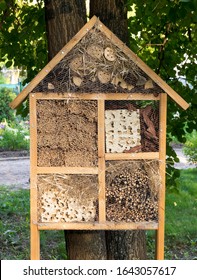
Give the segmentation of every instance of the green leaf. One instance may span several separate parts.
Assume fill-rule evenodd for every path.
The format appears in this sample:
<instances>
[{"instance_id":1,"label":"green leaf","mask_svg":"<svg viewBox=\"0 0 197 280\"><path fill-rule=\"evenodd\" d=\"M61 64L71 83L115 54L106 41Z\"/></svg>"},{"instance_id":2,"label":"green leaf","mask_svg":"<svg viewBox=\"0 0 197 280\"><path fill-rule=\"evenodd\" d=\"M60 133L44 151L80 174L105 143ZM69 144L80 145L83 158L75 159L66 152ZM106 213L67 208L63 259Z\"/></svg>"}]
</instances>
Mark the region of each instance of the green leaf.
<instances>
[{"instance_id":1,"label":"green leaf","mask_svg":"<svg viewBox=\"0 0 197 280\"><path fill-rule=\"evenodd\" d=\"M7 7L6 2L2 0L0 2L0 10L5 10Z\"/></svg>"}]
</instances>

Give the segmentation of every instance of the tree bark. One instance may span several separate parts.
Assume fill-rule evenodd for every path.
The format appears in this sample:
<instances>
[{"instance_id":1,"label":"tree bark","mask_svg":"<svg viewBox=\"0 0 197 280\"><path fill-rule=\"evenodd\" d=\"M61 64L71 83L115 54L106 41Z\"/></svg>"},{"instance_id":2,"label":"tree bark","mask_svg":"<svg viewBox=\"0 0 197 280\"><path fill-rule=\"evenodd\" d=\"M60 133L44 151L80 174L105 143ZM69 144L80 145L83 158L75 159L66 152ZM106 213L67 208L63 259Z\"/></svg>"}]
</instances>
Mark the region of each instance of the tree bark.
<instances>
[{"instance_id":1,"label":"tree bark","mask_svg":"<svg viewBox=\"0 0 197 280\"><path fill-rule=\"evenodd\" d=\"M81 259L85 260L94 259L146 259L146 252L145 231L65 231L68 259ZM45 8L47 32L49 60L53 58L57 53L83 26L86 22L86 17L85 0L45 0ZM128 44L127 12L123 0L99 0L101 1L91 0L90 5L90 17L97 15L103 23L107 26L124 42Z\"/></svg>"},{"instance_id":2,"label":"tree bark","mask_svg":"<svg viewBox=\"0 0 197 280\"><path fill-rule=\"evenodd\" d=\"M49 61L55 56L60 49L64 47L65 44L69 42L72 37L83 27L87 19L86 15L86 11L85 0L45 0L45 13L47 33L48 47L48 57ZM92 259L106 259L105 233L102 231L65 231L66 243L68 254L68 259L81 259L85 260Z\"/></svg>"},{"instance_id":3,"label":"tree bark","mask_svg":"<svg viewBox=\"0 0 197 280\"><path fill-rule=\"evenodd\" d=\"M69 231L66 233L67 251L69 259L76 260L103 260L107 259L107 255L105 237L105 231Z\"/></svg>"},{"instance_id":4,"label":"tree bark","mask_svg":"<svg viewBox=\"0 0 197 280\"><path fill-rule=\"evenodd\" d=\"M94 0L90 0L90 18L95 15L108 27L111 31L125 43L128 45L129 41L128 31L127 14L127 8L124 0L99 0L101 1Z\"/></svg>"},{"instance_id":5,"label":"tree bark","mask_svg":"<svg viewBox=\"0 0 197 280\"><path fill-rule=\"evenodd\" d=\"M107 254L107 258L110 259L146 259L146 238L145 231L106 231ZM99 0L101 1L94 0L90 0L90 17L95 15L115 34L126 44L129 44L128 28L127 17L127 10L124 0Z\"/></svg>"},{"instance_id":6,"label":"tree bark","mask_svg":"<svg viewBox=\"0 0 197 280\"><path fill-rule=\"evenodd\" d=\"M45 0L45 17L47 34L48 42L48 59L51 60L64 45L83 27L87 20L86 15L86 8L84 0Z\"/></svg>"},{"instance_id":7,"label":"tree bark","mask_svg":"<svg viewBox=\"0 0 197 280\"><path fill-rule=\"evenodd\" d=\"M145 231L106 231L107 256L107 259L112 260L143 260L147 259L146 250L146 246Z\"/></svg>"}]
</instances>

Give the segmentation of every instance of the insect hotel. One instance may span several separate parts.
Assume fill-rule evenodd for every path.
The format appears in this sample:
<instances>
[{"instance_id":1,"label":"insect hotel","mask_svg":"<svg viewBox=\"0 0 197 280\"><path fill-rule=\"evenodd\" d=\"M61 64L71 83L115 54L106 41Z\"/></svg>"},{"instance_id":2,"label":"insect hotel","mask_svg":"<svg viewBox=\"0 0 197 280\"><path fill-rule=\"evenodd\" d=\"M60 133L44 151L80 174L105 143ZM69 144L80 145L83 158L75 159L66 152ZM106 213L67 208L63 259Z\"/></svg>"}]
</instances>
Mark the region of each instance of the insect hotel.
<instances>
[{"instance_id":1,"label":"insect hotel","mask_svg":"<svg viewBox=\"0 0 197 280\"><path fill-rule=\"evenodd\" d=\"M73 38L43 69L14 100L10 106L15 108L28 97L30 102L30 170L31 192L31 258L36 260L40 258L39 231L45 230L157 230L156 249L156 259L164 259L165 169L166 147L166 111L168 94L181 108L186 109L189 105L169 86L142 61L120 40L94 16Z\"/></svg>"}]
</instances>

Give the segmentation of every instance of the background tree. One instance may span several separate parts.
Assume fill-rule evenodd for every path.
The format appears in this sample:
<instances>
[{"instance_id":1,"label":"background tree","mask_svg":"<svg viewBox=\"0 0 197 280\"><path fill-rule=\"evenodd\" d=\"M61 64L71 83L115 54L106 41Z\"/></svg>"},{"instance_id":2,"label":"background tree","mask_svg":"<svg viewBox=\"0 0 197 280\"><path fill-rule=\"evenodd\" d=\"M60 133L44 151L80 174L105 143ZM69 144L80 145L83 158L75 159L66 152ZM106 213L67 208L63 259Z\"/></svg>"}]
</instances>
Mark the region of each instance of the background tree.
<instances>
[{"instance_id":1,"label":"background tree","mask_svg":"<svg viewBox=\"0 0 197 280\"><path fill-rule=\"evenodd\" d=\"M168 125L168 145L167 149L168 157L168 184L171 188L176 186L175 178L179 175L179 171L173 168L173 161L178 159L169 144L172 136L176 136L181 142L185 141L185 132L183 128L187 121L186 132L191 132L196 125L197 101L195 86L197 82L196 76L196 43L197 39L196 32L196 15L197 5L195 0L171 1L167 0L157 1L152 0L148 1L118 0L96 1L90 0L90 16L95 14L116 34L126 43L130 45L131 49L135 52L186 100L192 104L187 111L182 111L172 102L168 102L168 117L170 121ZM43 1L38 0L36 5L31 4L31 0L22 1L16 0L0 0L0 54L7 67L13 62L17 66L27 68L27 81L31 80L41 69L46 63L47 57L52 58L55 54L86 22L85 0L60 1L52 0ZM107 258L116 259L145 258L145 240L144 232L127 232L110 233L98 232L73 232L68 234L68 246L71 258L80 258L80 255L71 255L78 251L77 243L84 246L82 258ZM93 244L97 240L92 255L88 256L89 252L85 251L86 244ZM46 36L48 40L48 55L46 49ZM77 238L78 242L74 244L73 239ZM127 21L127 11L130 11L129 16ZM131 249L130 244L135 245ZM93 257L96 251L97 256Z\"/></svg>"},{"instance_id":2,"label":"background tree","mask_svg":"<svg viewBox=\"0 0 197 280\"><path fill-rule=\"evenodd\" d=\"M177 107L175 103L168 100L167 143L167 153L168 157L167 162L167 184L169 188L178 188L176 179L180 174L179 170L174 169L173 165L178 159L170 144L172 136L176 137L181 143L185 143L186 139L185 135L192 132L196 128L197 118L197 96L196 92L197 84L197 78L196 74L197 70L197 0L189 0L171 1L167 0L157 1L142 1L128 0L128 9L134 13L129 19L130 47L158 74L176 91L185 99L190 103L190 108L184 111ZM187 123L187 127L184 131L185 123Z\"/></svg>"}]
</instances>

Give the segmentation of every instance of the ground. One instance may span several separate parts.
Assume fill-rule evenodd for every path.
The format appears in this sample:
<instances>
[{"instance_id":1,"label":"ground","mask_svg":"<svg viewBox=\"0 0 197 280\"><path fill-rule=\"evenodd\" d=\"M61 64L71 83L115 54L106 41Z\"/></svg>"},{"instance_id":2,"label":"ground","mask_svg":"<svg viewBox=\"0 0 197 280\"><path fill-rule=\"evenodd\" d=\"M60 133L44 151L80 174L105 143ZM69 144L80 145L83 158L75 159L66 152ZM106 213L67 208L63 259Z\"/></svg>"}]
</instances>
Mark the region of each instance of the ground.
<instances>
[{"instance_id":1,"label":"ground","mask_svg":"<svg viewBox=\"0 0 197 280\"><path fill-rule=\"evenodd\" d=\"M19 151L11 152L13 151L8 151L6 152L0 152L0 171L1 185L4 185L9 186L15 188L29 188L29 180L30 166L29 153L25 151Z\"/></svg>"}]
</instances>

